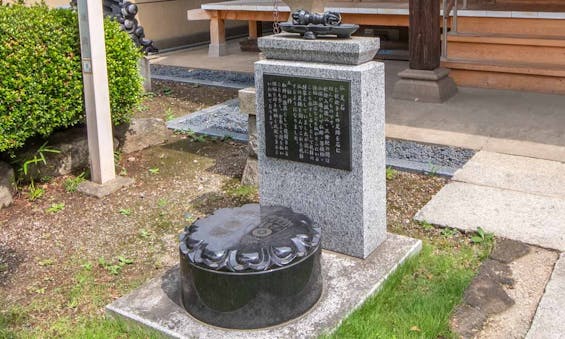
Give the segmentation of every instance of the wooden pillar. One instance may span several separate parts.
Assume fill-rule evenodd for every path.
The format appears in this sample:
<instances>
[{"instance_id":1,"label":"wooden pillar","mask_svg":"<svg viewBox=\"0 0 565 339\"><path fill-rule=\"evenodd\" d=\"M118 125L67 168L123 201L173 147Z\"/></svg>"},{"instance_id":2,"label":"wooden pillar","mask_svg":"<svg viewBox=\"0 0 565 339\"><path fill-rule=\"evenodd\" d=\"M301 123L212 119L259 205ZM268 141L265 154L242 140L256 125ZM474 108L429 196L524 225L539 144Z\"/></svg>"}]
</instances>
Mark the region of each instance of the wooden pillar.
<instances>
[{"instance_id":1,"label":"wooden pillar","mask_svg":"<svg viewBox=\"0 0 565 339\"><path fill-rule=\"evenodd\" d=\"M209 57L217 57L222 56L227 54L226 42L225 33L225 19L221 18L218 12L212 12L210 20L210 34L211 42L209 46Z\"/></svg>"},{"instance_id":2,"label":"wooden pillar","mask_svg":"<svg viewBox=\"0 0 565 339\"><path fill-rule=\"evenodd\" d=\"M410 69L421 70L434 70L440 66L441 50L440 13L440 0L410 0L409 5L409 22L410 28L409 47Z\"/></svg>"},{"instance_id":3,"label":"wooden pillar","mask_svg":"<svg viewBox=\"0 0 565 339\"><path fill-rule=\"evenodd\" d=\"M114 161L112 128L108 85L103 17L102 1L77 0L78 8L84 93L89 152L91 168L91 181L98 184L104 184L116 179Z\"/></svg>"},{"instance_id":4,"label":"wooden pillar","mask_svg":"<svg viewBox=\"0 0 565 339\"><path fill-rule=\"evenodd\" d=\"M250 20L248 23L249 39L257 39L258 37L258 23L259 22Z\"/></svg>"}]
</instances>

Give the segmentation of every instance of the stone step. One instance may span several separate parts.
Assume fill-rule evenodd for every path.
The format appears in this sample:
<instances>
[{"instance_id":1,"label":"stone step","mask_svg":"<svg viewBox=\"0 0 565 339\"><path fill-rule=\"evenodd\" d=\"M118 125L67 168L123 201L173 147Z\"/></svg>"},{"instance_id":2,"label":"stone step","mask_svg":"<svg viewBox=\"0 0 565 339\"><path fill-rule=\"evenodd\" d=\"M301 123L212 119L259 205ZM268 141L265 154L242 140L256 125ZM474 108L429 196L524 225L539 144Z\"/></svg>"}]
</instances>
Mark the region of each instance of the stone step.
<instances>
[{"instance_id":1,"label":"stone step","mask_svg":"<svg viewBox=\"0 0 565 339\"><path fill-rule=\"evenodd\" d=\"M454 175L453 180L485 186L511 190L528 193L561 198L565 199L565 164L560 162L484 151L480 151L473 156L465 165L462 169L458 170Z\"/></svg>"},{"instance_id":2,"label":"stone step","mask_svg":"<svg viewBox=\"0 0 565 339\"><path fill-rule=\"evenodd\" d=\"M517 191L460 182L452 182L439 191L426 206L416 214L415 219L419 221L424 221L440 226L457 228L466 231L475 231L480 226L486 231L499 236L547 248L565 251L565 199L554 197L531 194Z\"/></svg>"},{"instance_id":3,"label":"stone step","mask_svg":"<svg viewBox=\"0 0 565 339\"><path fill-rule=\"evenodd\" d=\"M549 282L546 287L544 295L538 307L530 329L526 337L527 339L550 338L565 338L565 307L562 305L565 305L565 254L562 253L555 267Z\"/></svg>"}]
</instances>

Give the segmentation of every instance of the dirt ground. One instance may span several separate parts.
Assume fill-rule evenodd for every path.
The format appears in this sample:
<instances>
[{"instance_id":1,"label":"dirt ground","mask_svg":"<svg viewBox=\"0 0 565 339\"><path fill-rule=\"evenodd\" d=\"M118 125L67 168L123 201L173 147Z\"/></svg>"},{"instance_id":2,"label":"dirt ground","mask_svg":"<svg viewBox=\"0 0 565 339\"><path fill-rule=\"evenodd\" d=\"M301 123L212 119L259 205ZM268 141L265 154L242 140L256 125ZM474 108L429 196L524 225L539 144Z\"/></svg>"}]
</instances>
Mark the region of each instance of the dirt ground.
<instances>
[{"instance_id":1,"label":"dirt ground","mask_svg":"<svg viewBox=\"0 0 565 339\"><path fill-rule=\"evenodd\" d=\"M40 199L30 203L25 194L17 195L13 205L0 211L0 320L7 319L9 329L16 331L26 330L41 336L58 336L58 325L64 322L68 324L102 314L103 306L178 263L177 236L185 226L221 207L229 207L258 201L256 188L238 185L246 159L246 145L209 139L204 140L171 133L167 144L119 157L118 172L135 179L135 184L102 199L88 197L75 192L67 192L64 188L66 176L41 184L47 193ZM447 182L442 178L397 172L388 183L388 220L390 230L406 234L425 236L426 231L412 221L413 215ZM156 94L147 97L136 115L164 117L171 114L177 116L236 97L236 91L159 82L153 85Z\"/></svg>"}]
</instances>

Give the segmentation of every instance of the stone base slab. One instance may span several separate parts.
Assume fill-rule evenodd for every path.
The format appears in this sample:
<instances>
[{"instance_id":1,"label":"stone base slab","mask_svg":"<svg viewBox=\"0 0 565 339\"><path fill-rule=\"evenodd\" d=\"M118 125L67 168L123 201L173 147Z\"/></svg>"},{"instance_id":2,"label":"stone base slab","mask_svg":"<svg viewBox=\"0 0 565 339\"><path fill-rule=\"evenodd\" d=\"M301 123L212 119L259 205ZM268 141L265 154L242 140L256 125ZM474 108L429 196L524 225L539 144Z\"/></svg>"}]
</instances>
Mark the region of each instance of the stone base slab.
<instances>
[{"instance_id":1,"label":"stone base slab","mask_svg":"<svg viewBox=\"0 0 565 339\"><path fill-rule=\"evenodd\" d=\"M298 336L302 338L315 338L322 334L330 332L338 327L342 320L357 308L369 297L379 289L388 276L410 257L419 253L422 241L389 233L387 238L371 256L364 260L327 251L322 253L322 269L324 280L324 291L319 302L305 315L281 325L259 330L233 330L210 326L191 317L180 304L179 277L178 266L172 269L129 294L115 301L106 307L107 314L156 330L165 335L176 338L228 338L232 339L243 338L290 338Z\"/></svg>"},{"instance_id":2,"label":"stone base slab","mask_svg":"<svg viewBox=\"0 0 565 339\"><path fill-rule=\"evenodd\" d=\"M448 76L449 72L447 69L440 68L431 71L419 70L413 70L409 69L399 73L400 80L395 85L393 92L393 98L397 99L436 103L440 103L446 101L457 93L457 86L453 80Z\"/></svg>"},{"instance_id":3,"label":"stone base slab","mask_svg":"<svg viewBox=\"0 0 565 339\"><path fill-rule=\"evenodd\" d=\"M218 57L228 55L227 44L223 43L221 44L209 44L208 56L211 57Z\"/></svg>"},{"instance_id":4,"label":"stone base slab","mask_svg":"<svg viewBox=\"0 0 565 339\"><path fill-rule=\"evenodd\" d=\"M115 179L104 184L100 184L89 181L84 181L78 186L77 191L87 195L94 196L98 198L102 198L113 193L122 188L130 185L134 183L134 179L120 176L117 176Z\"/></svg>"},{"instance_id":5,"label":"stone base slab","mask_svg":"<svg viewBox=\"0 0 565 339\"><path fill-rule=\"evenodd\" d=\"M267 59L298 61L323 63L334 64L359 65L371 61L379 50L380 46L380 39L376 38L360 37L353 37L350 39L320 38L313 40L307 40L296 34L281 33L280 34L259 38L258 43L259 48Z\"/></svg>"}]
</instances>

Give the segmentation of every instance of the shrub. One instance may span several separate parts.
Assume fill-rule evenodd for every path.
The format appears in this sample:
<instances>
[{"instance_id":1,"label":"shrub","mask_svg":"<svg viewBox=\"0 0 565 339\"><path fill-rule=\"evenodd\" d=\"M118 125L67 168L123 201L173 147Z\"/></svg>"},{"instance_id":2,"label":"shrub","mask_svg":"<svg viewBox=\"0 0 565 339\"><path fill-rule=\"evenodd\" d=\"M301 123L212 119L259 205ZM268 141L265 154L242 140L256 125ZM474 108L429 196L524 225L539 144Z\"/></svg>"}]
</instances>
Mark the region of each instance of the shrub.
<instances>
[{"instance_id":1,"label":"shrub","mask_svg":"<svg viewBox=\"0 0 565 339\"><path fill-rule=\"evenodd\" d=\"M50 9L43 5L28 7L21 5L0 5L0 152L15 149L22 146L27 139L36 136L47 137L55 130L83 123L85 119L83 97L78 20L76 11L64 9ZM118 23L107 19L104 24L105 30L110 97L113 124L118 124L129 121L132 110L139 102L142 92L142 80L138 71L138 63L141 53L126 33L120 30Z\"/></svg>"}]
</instances>

